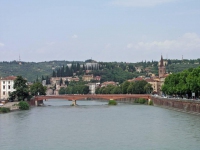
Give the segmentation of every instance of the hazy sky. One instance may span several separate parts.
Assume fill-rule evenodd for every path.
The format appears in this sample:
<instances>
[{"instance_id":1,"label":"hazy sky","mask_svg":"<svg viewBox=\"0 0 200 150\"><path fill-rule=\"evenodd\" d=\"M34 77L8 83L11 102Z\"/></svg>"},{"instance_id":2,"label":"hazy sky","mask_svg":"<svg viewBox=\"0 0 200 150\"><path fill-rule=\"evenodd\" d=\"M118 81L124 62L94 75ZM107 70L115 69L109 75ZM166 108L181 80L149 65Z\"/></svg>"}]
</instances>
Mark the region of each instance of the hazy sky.
<instances>
[{"instance_id":1,"label":"hazy sky","mask_svg":"<svg viewBox=\"0 0 200 150\"><path fill-rule=\"evenodd\" d=\"M175 59L187 58L188 59L195 59L200 58L200 0L0 0L0 61L7 61L18 60L20 55L22 61L32 61L36 62L54 60L74 60L83 61L91 58L98 61L136 62L144 60L159 60L161 53L164 58Z\"/></svg>"}]
</instances>

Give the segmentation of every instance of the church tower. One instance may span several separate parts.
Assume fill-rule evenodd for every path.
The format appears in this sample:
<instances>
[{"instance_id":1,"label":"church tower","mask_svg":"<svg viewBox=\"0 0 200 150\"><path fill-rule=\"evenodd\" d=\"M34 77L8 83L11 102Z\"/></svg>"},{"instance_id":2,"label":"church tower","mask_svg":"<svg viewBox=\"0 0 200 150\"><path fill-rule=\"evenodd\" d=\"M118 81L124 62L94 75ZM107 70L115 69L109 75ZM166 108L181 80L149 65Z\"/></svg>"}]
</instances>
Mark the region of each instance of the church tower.
<instances>
[{"instance_id":1,"label":"church tower","mask_svg":"<svg viewBox=\"0 0 200 150\"><path fill-rule=\"evenodd\" d=\"M166 69L163 59L162 55L161 54L161 58L158 69L159 69L159 77L163 77L166 73Z\"/></svg>"}]
</instances>

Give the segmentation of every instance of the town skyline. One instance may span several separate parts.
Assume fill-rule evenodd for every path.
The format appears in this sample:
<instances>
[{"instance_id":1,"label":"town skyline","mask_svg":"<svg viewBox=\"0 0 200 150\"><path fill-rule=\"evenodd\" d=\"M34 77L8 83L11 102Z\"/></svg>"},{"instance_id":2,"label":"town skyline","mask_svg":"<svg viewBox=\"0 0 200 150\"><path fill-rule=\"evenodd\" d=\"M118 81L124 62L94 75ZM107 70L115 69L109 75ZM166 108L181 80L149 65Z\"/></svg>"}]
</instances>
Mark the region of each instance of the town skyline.
<instances>
[{"instance_id":1,"label":"town skyline","mask_svg":"<svg viewBox=\"0 0 200 150\"><path fill-rule=\"evenodd\" d=\"M67 0L57 0L59 1L50 0L41 2L40 0L18 2L13 0L9 1L3 0L0 3L0 50L1 54L0 59L3 61L19 60L19 54L22 61L29 62L38 62L56 60L80 60L82 61L91 58L97 61L110 62L133 62L158 60L162 54L163 58L176 59L182 59L182 57L188 59L197 59L196 57L200 55L200 33L199 28L200 22L199 18L200 12L200 1L196 0L112 0L90 1L84 2L80 0L71 1Z\"/></svg>"}]
</instances>

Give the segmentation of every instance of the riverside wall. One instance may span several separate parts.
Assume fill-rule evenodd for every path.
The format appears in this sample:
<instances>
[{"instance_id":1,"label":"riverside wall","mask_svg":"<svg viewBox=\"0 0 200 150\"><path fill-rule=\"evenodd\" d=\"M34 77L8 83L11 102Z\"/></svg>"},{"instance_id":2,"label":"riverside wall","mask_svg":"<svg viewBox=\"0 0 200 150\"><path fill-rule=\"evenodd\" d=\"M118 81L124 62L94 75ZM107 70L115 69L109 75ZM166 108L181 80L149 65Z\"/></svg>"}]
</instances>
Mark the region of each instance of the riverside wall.
<instances>
[{"instance_id":1,"label":"riverside wall","mask_svg":"<svg viewBox=\"0 0 200 150\"><path fill-rule=\"evenodd\" d=\"M153 96L152 95L151 99L153 102L154 106L156 106L172 109L185 112L192 113L200 114L200 100L196 100L182 99L169 98L165 98Z\"/></svg>"}]
</instances>

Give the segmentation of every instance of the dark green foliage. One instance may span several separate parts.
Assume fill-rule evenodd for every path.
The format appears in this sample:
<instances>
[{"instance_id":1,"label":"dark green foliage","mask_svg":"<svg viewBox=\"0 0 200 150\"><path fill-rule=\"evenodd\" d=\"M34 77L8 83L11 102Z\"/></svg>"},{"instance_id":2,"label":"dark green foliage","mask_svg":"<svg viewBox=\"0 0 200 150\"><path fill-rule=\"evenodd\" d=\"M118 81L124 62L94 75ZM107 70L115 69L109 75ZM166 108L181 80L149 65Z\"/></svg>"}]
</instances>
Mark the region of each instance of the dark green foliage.
<instances>
[{"instance_id":1,"label":"dark green foliage","mask_svg":"<svg viewBox=\"0 0 200 150\"><path fill-rule=\"evenodd\" d=\"M143 98L138 98L140 99L136 99L135 102L136 103L143 104L147 104L147 100Z\"/></svg>"},{"instance_id":2,"label":"dark green foliage","mask_svg":"<svg viewBox=\"0 0 200 150\"><path fill-rule=\"evenodd\" d=\"M117 102L114 100L109 100L108 105L117 105Z\"/></svg>"},{"instance_id":3,"label":"dark green foliage","mask_svg":"<svg viewBox=\"0 0 200 150\"><path fill-rule=\"evenodd\" d=\"M148 95L149 94L153 91L152 85L149 83L147 83L144 87L144 89Z\"/></svg>"},{"instance_id":4,"label":"dark green foliage","mask_svg":"<svg viewBox=\"0 0 200 150\"><path fill-rule=\"evenodd\" d=\"M46 79L46 84L49 85L50 84L50 80L49 76L46 76L45 81Z\"/></svg>"},{"instance_id":5,"label":"dark green foliage","mask_svg":"<svg viewBox=\"0 0 200 150\"><path fill-rule=\"evenodd\" d=\"M86 83L87 82L80 81L78 82L70 82L67 88L63 88L63 87L59 90L59 94L88 94L89 92L89 86L85 85Z\"/></svg>"},{"instance_id":6,"label":"dark green foliage","mask_svg":"<svg viewBox=\"0 0 200 150\"><path fill-rule=\"evenodd\" d=\"M30 92L32 96L39 95L46 95L46 89L48 89L39 82L36 82L30 86Z\"/></svg>"},{"instance_id":7,"label":"dark green foliage","mask_svg":"<svg viewBox=\"0 0 200 150\"><path fill-rule=\"evenodd\" d=\"M61 87L59 91L59 93L60 95L65 94L66 94L66 90L67 92L66 88L62 87Z\"/></svg>"},{"instance_id":8,"label":"dark green foliage","mask_svg":"<svg viewBox=\"0 0 200 150\"><path fill-rule=\"evenodd\" d=\"M107 68L102 71L98 71L94 72L94 75L98 72L101 77L101 82L110 81L118 82L121 83L126 80L128 79L132 79L134 76L133 74L127 71L125 71L121 68L118 68L108 69Z\"/></svg>"},{"instance_id":9,"label":"dark green foliage","mask_svg":"<svg viewBox=\"0 0 200 150\"><path fill-rule=\"evenodd\" d=\"M122 93L121 88L119 86L115 86L111 91L110 95L111 94L118 94Z\"/></svg>"},{"instance_id":10,"label":"dark green foliage","mask_svg":"<svg viewBox=\"0 0 200 150\"><path fill-rule=\"evenodd\" d=\"M187 94L190 98L192 94L192 93L196 93L195 95L199 96L200 94L200 67L193 69L189 69L182 72L169 75L165 80L163 87L162 85L162 90L165 94L174 95L180 95L181 97L185 97L186 95Z\"/></svg>"},{"instance_id":11,"label":"dark green foliage","mask_svg":"<svg viewBox=\"0 0 200 150\"><path fill-rule=\"evenodd\" d=\"M153 101L151 100L149 103L149 105L153 105Z\"/></svg>"},{"instance_id":12,"label":"dark green foliage","mask_svg":"<svg viewBox=\"0 0 200 150\"><path fill-rule=\"evenodd\" d=\"M19 101L23 100L28 99L30 98L29 94L29 90L27 84L27 79L26 81L23 77L22 79L22 76L17 76L17 77L14 82L14 86L13 86L16 91L15 91L10 94L10 98L8 99L13 99L17 98Z\"/></svg>"},{"instance_id":13,"label":"dark green foliage","mask_svg":"<svg viewBox=\"0 0 200 150\"><path fill-rule=\"evenodd\" d=\"M71 61L59 61L37 62L39 63L31 62L22 62L22 66L16 61L7 62L3 61L5 62L0 62L0 75L1 77L5 77L11 75L18 76L22 76L27 79L27 80L32 82L36 80L40 81L44 78L47 80L46 82L48 85L50 80L49 79L51 75L52 77L67 76L73 76L73 73L76 73L76 75L81 75L85 74L86 67L83 61L69 62ZM144 70L147 68L149 69L151 73L158 75L158 61L156 61L152 60L151 62L147 61L144 61L135 63L113 62L99 62L99 66L95 67L87 68L92 70L92 72L95 76L98 75L102 76L102 82L107 81L113 81L121 83L128 79L129 79L143 75L147 76L147 72ZM172 72L173 73L182 71L189 68L195 68L199 66L200 60L200 59L192 60L186 60L188 59L180 60L169 60L168 58L168 64L166 67L166 69L168 73ZM135 71L135 67L140 67L143 71L140 73ZM72 67L68 67L67 64L72 64ZM48 78L45 78L45 77L49 76ZM91 62L91 60L88 61Z\"/></svg>"},{"instance_id":14,"label":"dark green foliage","mask_svg":"<svg viewBox=\"0 0 200 150\"><path fill-rule=\"evenodd\" d=\"M0 107L0 113L6 113L10 112L10 108L2 107Z\"/></svg>"},{"instance_id":15,"label":"dark green foliage","mask_svg":"<svg viewBox=\"0 0 200 150\"><path fill-rule=\"evenodd\" d=\"M130 82L126 81L122 84L122 94L127 94L127 90L130 84Z\"/></svg>"},{"instance_id":16,"label":"dark green foliage","mask_svg":"<svg viewBox=\"0 0 200 150\"><path fill-rule=\"evenodd\" d=\"M30 108L29 104L25 101L20 101L18 105L19 105L19 109L22 110L28 110Z\"/></svg>"},{"instance_id":17,"label":"dark green foliage","mask_svg":"<svg viewBox=\"0 0 200 150\"><path fill-rule=\"evenodd\" d=\"M152 90L152 86L147 82L143 80L142 81L130 82L126 81L119 85L120 86L109 85L105 87L101 87L100 89L100 87L96 89L96 94L143 94L150 93Z\"/></svg>"}]
</instances>

